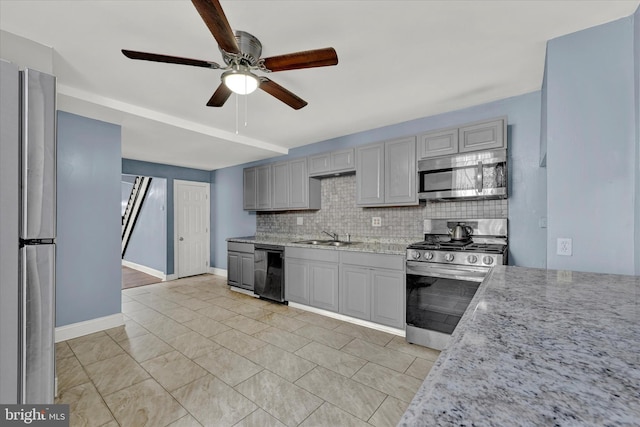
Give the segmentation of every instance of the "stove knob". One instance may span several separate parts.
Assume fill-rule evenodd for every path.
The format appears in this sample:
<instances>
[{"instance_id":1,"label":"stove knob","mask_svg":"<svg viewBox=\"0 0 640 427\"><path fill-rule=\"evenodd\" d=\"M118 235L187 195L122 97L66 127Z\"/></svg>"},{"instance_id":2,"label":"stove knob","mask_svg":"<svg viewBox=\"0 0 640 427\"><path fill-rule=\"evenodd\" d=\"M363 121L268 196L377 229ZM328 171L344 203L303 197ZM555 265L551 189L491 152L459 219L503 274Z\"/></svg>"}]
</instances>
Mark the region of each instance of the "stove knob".
<instances>
[{"instance_id":1,"label":"stove knob","mask_svg":"<svg viewBox=\"0 0 640 427\"><path fill-rule=\"evenodd\" d=\"M469 255L467 258L468 262L472 264L477 262L478 259L476 255Z\"/></svg>"},{"instance_id":2,"label":"stove knob","mask_svg":"<svg viewBox=\"0 0 640 427\"><path fill-rule=\"evenodd\" d=\"M425 260L429 260L433 259L434 255L433 252L425 252L424 257Z\"/></svg>"},{"instance_id":3,"label":"stove knob","mask_svg":"<svg viewBox=\"0 0 640 427\"><path fill-rule=\"evenodd\" d=\"M445 257L444 257L447 262L450 262L454 260L454 255L450 253L445 254Z\"/></svg>"},{"instance_id":4,"label":"stove knob","mask_svg":"<svg viewBox=\"0 0 640 427\"><path fill-rule=\"evenodd\" d=\"M419 251L412 251L411 255L413 259L417 259L416 260L420 258L420 256L421 256Z\"/></svg>"},{"instance_id":5,"label":"stove knob","mask_svg":"<svg viewBox=\"0 0 640 427\"><path fill-rule=\"evenodd\" d=\"M494 260L493 257L489 256L485 256L484 258L483 256L483 262L484 264L489 265L493 264Z\"/></svg>"}]
</instances>

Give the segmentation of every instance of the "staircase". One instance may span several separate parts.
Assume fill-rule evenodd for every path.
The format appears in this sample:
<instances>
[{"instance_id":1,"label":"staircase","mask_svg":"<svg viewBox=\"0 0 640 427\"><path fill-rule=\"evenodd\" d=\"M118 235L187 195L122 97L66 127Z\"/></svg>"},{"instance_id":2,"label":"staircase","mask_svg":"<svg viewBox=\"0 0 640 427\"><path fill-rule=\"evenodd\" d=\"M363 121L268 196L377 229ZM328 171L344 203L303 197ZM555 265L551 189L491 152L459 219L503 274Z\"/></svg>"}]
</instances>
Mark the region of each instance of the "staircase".
<instances>
[{"instance_id":1,"label":"staircase","mask_svg":"<svg viewBox=\"0 0 640 427\"><path fill-rule=\"evenodd\" d=\"M151 183L152 178L150 177L137 176L135 180L132 188L124 215L122 217L122 257L124 257L129 241L142 208L143 203L145 199Z\"/></svg>"}]
</instances>

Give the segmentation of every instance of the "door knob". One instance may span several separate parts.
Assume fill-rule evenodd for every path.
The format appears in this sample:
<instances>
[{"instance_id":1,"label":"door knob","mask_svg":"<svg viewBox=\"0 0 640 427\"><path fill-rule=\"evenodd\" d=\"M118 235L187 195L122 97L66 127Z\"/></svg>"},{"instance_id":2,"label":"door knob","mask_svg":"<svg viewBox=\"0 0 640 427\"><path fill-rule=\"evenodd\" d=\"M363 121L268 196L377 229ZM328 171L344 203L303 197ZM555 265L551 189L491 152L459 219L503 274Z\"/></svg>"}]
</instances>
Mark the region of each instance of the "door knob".
<instances>
[{"instance_id":1,"label":"door knob","mask_svg":"<svg viewBox=\"0 0 640 427\"><path fill-rule=\"evenodd\" d=\"M184 239L185 238L181 237L180 236L179 241L183 241Z\"/></svg>"}]
</instances>

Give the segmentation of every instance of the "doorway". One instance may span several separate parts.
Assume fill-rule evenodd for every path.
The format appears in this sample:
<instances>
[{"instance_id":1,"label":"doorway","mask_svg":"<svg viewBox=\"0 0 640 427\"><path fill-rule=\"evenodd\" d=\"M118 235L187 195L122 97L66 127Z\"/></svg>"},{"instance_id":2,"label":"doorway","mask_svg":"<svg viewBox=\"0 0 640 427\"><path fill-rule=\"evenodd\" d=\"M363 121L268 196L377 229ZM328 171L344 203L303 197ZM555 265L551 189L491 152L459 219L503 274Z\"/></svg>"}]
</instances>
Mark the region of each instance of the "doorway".
<instances>
[{"instance_id":1,"label":"doorway","mask_svg":"<svg viewBox=\"0 0 640 427\"><path fill-rule=\"evenodd\" d=\"M174 180L174 254L175 272L179 278L206 273L209 271L210 247L210 207L209 203L210 191L209 183L189 181Z\"/></svg>"}]
</instances>

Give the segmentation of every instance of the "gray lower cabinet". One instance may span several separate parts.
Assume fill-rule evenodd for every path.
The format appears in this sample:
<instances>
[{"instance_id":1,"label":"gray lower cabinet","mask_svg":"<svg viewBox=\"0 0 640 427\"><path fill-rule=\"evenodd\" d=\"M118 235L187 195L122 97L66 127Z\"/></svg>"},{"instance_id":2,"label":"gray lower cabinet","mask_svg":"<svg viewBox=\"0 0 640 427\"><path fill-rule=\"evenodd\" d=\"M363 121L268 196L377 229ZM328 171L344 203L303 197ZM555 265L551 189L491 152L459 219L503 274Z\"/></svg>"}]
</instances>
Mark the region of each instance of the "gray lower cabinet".
<instances>
[{"instance_id":1,"label":"gray lower cabinet","mask_svg":"<svg viewBox=\"0 0 640 427\"><path fill-rule=\"evenodd\" d=\"M228 285L237 287L253 291L254 287L254 244L234 242L228 242L227 259L227 278Z\"/></svg>"},{"instance_id":2,"label":"gray lower cabinet","mask_svg":"<svg viewBox=\"0 0 640 427\"><path fill-rule=\"evenodd\" d=\"M337 312L339 307L339 294L338 255L336 251L330 250L295 248L286 247L285 252L285 299L291 301L331 311Z\"/></svg>"},{"instance_id":3,"label":"gray lower cabinet","mask_svg":"<svg viewBox=\"0 0 640 427\"><path fill-rule=\"evenodd\" d=\"M416 148L416 138L413 136L390 141L357 147L356 152L356 205L361 206L392 206L415 205L419 203L417 195Z\"/></svg>"},{"instance_id":4,"label":"gray lower cabinet","mask_svg":"<svg viewBox=\"0 0 640 427\"><path fill-rule=\"evenodd\" d=\"M341 273L340 284L340 304L339 313L404 330L405 294L405 286L404 257L397 255L390 255L342 252L341 257L340 269Z\"/></svg>"}]
</instances>

